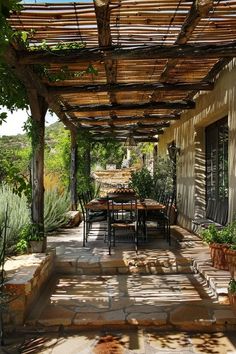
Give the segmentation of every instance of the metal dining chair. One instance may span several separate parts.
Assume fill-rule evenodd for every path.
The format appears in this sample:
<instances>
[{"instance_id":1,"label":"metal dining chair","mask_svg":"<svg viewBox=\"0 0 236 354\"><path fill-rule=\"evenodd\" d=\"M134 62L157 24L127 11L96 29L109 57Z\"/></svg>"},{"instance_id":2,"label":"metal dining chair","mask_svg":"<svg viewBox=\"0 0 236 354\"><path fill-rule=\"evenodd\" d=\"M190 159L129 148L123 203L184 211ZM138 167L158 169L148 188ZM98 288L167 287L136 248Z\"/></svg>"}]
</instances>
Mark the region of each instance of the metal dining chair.
<instances>
[{"instance_id":1,"label":"metal dining chair","mask_svg":"<svg viewBox=\"0 0 236 354\"><path fill-rule=\"evenodd\" d=\"M106 221L107 219L107 212L106 210L102 211L97 211L86 209L85 206L88 202L89 201L87 197L86 192L78 194L78 199L83 217L83 246L85 246L87 241L88 241L88 236L91 229L93 223L97 223L99 222Z\"/></svg>"},{"instance_id":2,"label":"metal dining chair","mask_svg":"<svg viewBox=\"0 0 236 354\"><path fill-rule=\"evenodd\" d=\"M138 219L137 198L134 196L124 196L120 195L118 196L110 197L108 200L108 240L109 254L111 254L111 247L116 245L117 242L133 242L135 245L135 249L137 253L138 247Z\"/></svg>"},{"instance_id":3,"label":"metal dining chair","mask_svg":"<svg viewBox=\"0 0 236 354\"><path fill-rule=\"evenodd\" d=\"M170 228L170 224L171 220L170 219L171 213L173 206L173 199L171 195L167 195L163 198L163 202L164 208L161 210L153 210L149 211L149 210L146 211L145 220L145 235L148 240L148 233L150 229L155 230L162 232L164 237L165 237L169 244L171 243Z\"/></svg>"}]
</instances>

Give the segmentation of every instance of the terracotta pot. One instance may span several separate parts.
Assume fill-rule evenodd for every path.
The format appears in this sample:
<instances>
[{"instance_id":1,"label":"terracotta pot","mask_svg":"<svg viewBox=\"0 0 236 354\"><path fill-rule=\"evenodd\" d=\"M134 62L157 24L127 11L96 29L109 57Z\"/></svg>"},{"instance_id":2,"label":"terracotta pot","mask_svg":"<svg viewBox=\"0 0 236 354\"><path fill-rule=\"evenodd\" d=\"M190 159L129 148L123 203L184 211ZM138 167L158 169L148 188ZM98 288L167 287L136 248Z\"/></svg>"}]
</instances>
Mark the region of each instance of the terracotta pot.
<instances>
[{"instance_id":1,"label":"terracotta pot","mask_svg":"<svg viewBox=\"0 0 236 354\"><path fill-rule=\"evenodd\" d=\"M236 280L236 250L233 250L229 248L225 249L225 256L229 269L230 273L232 278Z\"/></svg>"},{"instance_id":2,"label":"terracotta pot","mask_svg":"<svg viewBox=\"0 0 236 354\"><path fill-rule=\"evenodd\" d=\"M229 301L234 311L236 312L236 293L233 293L229 291L228 293Z\"/></svg>"},{"instance_id":3,"label":"terracotta pot","mask_svg":"<svg viewBox=\"0 0 236 354\"><path fill-rule=\"evenodd\" d=\"M42 253L43 251L43 245L44 241L42 240L38 241L32 241L28 242L30 243L30 249L31 253Z\"/></svg>"},{"instance_id":4,"label":"terracotta pot","mask_svg":"<svg viewBox=\"0 0 236 354\"><path fill-rule=\"evenodd\" d=\"M213 243L209 245L210 249L210 251L213 267L214 267L221 270L229 270L229 269L225 256L225 252L227 248L228 250L229 245L225 244Z\"/></svg>"}]
</instances>

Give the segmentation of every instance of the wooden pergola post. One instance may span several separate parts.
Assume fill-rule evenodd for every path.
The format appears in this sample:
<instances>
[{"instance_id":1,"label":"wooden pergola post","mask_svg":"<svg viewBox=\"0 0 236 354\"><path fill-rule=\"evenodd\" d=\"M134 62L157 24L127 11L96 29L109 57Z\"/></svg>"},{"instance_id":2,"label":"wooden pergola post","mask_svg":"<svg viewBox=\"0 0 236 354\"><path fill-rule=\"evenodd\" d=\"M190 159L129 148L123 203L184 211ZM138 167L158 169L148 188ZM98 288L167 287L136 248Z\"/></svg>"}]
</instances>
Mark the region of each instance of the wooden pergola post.
<instances>
[{"instance_id":1,"label":"wooden pergola post","mask_svg":"<svg viewBox=\"0 0 236 354\"><path fill-rule=\"evenodd\" d=\"M40 234L44 234L44 156L45 134L45 116L48 108L48 104L42 96L38 95L37 91L31 88L28 92L28 96L30 105L32 120L32 129L31 133L32 145L32 158L31 171L32 193L32 200L31 213L32 223L36 225L37 229ZM44 251L46 248L46 242L44 242Z\"/></svg>"},{"instance_id":2,"label":"wooden pergola post","mask_svg":"<svg viewBox=\"0 0 236 354\"><path fill-rule=\"evenodd\" d=\"M72 130L71 128L70 132L71 136L71 156L70 175L70 182L71 202L71 210L73 210L73 211L77 210L77 180L78 160L78 151L77 134L77 130Z\"/></svg>"},{"instance_id":3,"label":"wooden pergola post","mask_svg":"<svg viewBox=\"0 0 236 354\"><path fill-rule=\"evenodd\" d=\"M89 141L86 145L86 148L84 156L86 162L85 169L85 173L88 180L89 180L91 173L91 145Z\"/></svg>"}]
</instances>

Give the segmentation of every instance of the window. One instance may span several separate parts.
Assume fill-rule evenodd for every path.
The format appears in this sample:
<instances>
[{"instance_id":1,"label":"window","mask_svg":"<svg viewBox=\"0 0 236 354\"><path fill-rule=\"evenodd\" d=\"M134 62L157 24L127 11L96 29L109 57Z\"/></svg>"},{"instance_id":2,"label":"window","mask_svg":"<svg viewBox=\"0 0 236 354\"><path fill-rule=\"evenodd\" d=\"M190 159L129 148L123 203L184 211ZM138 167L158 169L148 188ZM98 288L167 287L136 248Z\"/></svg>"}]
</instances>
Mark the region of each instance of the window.
<instances>
[{"instance_id":1,"label":"window","mask_svg":"<svg viewBox=\"0 0 236 354\"><path fill-rule=\"evenodd\" d=\"M224 225L227 221L228 207L228 121L226 117L211 125L206 128L206 191L207 209L206 216L211 219Z\"/></svg>"}]
</instances>

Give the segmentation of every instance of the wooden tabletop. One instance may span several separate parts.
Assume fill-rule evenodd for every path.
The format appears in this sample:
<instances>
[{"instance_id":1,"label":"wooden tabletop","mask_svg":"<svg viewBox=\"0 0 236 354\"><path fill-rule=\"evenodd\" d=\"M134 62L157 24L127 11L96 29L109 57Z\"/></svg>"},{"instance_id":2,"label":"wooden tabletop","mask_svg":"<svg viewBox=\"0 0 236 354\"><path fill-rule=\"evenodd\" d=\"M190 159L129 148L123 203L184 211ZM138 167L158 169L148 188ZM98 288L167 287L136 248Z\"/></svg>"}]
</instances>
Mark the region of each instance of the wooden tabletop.
<instances>
[{"instance_id":1,"label":"wooden tabletop","mask_svg":"<svg viewBox=\"0 0 236 354\"><path fill-rule=\"evenodd\" d=\"M140 210L160 210L165 208L166 207L162 204L152 199L146 199L143 201L137 200L137 209ZM87 209L98 210L107 210L108 206L107 205L107 201L105 200L101 201L97 199L94 199L85 205L86 210Z\"/></svg>"}]
</instances>

